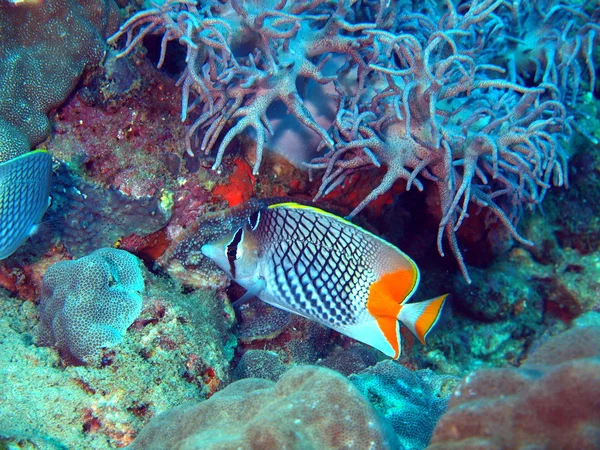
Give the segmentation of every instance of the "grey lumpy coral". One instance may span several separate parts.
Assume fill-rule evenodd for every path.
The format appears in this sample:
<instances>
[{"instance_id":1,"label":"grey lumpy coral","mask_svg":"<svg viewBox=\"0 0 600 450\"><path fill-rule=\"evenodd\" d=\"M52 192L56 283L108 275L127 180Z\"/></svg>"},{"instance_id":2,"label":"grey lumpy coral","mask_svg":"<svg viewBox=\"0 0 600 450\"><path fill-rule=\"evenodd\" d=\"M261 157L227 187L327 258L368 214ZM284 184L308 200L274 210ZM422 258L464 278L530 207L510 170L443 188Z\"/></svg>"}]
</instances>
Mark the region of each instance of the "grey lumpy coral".
<instances>
[{"instance_id":1,"label":"grey lumpy coral","mask_svg":"<svg viewBox=\"0 0 600 450\"><path fill-rule=\"evenodd\" d=\"M88 362L103 347L111 347L121 342L126 330L141 312L144 281L139 259L126 251L104 247L85 257L71 261L62 261L51 266L44 276L40 305L40 320L41 324L39 340L40 345L55 345L63 357L71 362Z\"/></svg>"},{"instance_id":2,"label":"grey lumpy coral","mask_svg":"<svg viewBox=\"0 0 600 450\"><path fill-rule=\"evenodd\" d=\"M297 450L317 449L322 450L358 449L384 450L399 449L397 439L387 421L383 420L353 385L343 376L329 369L312 366L299 366L291 369L281 376L277 383L262 379L250 378L233 382L207 400L197 403L187 403L157 415L142 429L128 449L133 450L191 449L214 450L238 449L253 450L280 449Z\"/></svg>"}]
</instances>

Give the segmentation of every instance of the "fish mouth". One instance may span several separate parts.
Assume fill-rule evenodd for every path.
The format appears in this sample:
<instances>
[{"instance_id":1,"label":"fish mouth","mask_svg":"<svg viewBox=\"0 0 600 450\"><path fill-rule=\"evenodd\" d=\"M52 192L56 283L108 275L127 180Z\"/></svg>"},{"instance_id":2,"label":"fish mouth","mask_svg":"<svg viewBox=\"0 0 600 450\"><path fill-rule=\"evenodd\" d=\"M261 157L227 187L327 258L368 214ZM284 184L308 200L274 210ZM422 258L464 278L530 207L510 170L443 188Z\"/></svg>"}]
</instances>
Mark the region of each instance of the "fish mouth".
<instances>
[{"instance_id":1,"label":"fish mouth","mask_svg":"<svg viewBox=\"0 0 600 450\"><path fill-rule=\"evenodd\" d=\"M214 246L209 244L205 244L200 249L202 254L206 257L212 259L214 259L216 251L215 247Z\"/></svg>"}]
</instances>

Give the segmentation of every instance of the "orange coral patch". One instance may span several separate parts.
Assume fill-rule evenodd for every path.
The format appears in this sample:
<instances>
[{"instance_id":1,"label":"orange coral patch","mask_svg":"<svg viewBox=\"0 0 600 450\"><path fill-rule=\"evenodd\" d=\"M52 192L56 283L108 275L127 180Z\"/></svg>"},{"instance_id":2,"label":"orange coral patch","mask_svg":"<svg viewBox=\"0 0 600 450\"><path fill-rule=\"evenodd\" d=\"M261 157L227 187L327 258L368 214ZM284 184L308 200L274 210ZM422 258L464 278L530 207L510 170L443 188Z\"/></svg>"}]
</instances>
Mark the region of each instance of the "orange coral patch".
<instances>
[{"instance_id":1,"label":"orange coral patch","mask_svg":"<svg viewBox=\"0 0 600 450\"><path fill-rule=\"evenodd\" d=\"M170 243L165 227L163 229L146 236L140 236L133 234L122 239L120 243L119 248L129 251L144 259L154 261L158 259L166 250Z\"/></svg>"},{"instance_id":2,"label":"orange coral patch","mask_svg":"<svg viewBox=\"0 0 600 450\"><path fill-rule=\"evenodd\" d=\"M253 195L256 182L256 178L252 174L252 170L248 163L242 158L237 157L235 161L235 168L227 184L218 185L211 191L214 195L223 197L228 203L230 207L236 206L249 201Z\"/></svg>"}]
</instances>

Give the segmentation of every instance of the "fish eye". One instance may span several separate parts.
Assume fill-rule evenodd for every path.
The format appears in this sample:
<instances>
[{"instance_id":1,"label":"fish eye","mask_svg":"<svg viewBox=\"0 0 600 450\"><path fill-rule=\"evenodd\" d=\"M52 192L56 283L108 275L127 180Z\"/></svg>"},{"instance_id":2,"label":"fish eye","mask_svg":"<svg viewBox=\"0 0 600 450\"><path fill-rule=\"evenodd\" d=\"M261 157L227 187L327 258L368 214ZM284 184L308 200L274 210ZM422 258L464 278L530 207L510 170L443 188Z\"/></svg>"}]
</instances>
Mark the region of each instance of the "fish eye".
<instances>
[{"instance_id":1,"label":"fish eye","mask_svg":"<svg viewBox=\"0 0 600 450\"><path fill-rule=\"evenodd\" d=\"M258 226L260 219L260 210L255 212L248 217L248 222L252 231L256 230Z\"/></svg>"},{"instance_id":2,"label":"fish eye","mask_svg":"<svg viewBox=\"0 0 600 450\"><path fill-rule=\"evenodd\" d=\"M243 228L239 228L234 235L232 239L226 246L225 250L226 256L229 261L233 261L241 258L243 254L242 246L239 245L243 238L244 232Z\"/></svg>"}]
</instances>

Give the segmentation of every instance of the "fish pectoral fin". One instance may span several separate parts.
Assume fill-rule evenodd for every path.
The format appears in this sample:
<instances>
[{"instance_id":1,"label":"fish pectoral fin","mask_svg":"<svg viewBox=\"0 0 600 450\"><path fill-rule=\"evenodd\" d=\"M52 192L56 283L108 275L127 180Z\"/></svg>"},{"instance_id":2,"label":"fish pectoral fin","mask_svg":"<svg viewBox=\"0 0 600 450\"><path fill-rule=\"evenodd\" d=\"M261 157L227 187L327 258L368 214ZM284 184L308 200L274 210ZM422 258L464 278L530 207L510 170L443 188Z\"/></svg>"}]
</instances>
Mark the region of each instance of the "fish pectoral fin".
<instances>
[{"instance_id":1,"label":"fish pectoral fin","mask_svg":"<svg viewBox=\"0 0 600 450\"><path fill-rule=\"evenodd\" d=\"M398 319L413 332L418 339L426 346L426 337L439 321L445 304L449 294L444 295L422 302L403 304L398 315Z\"/></svg>"},{"instance_id":2,"label":"fish pectoral fin","mask_svg":"<svg viewBox=\"0 0 600 450\"><path fill-rule=\"evenodd\" d=\"M265 287L266 283L265 283L264 279L261 278L249 288L246 293L232 304L232 308L237 308L248 301L254 297L257 297L260 293Z\"/></svg>"}]
</instances>

